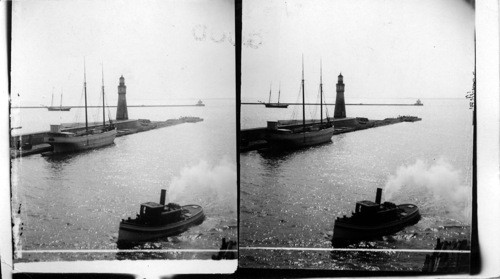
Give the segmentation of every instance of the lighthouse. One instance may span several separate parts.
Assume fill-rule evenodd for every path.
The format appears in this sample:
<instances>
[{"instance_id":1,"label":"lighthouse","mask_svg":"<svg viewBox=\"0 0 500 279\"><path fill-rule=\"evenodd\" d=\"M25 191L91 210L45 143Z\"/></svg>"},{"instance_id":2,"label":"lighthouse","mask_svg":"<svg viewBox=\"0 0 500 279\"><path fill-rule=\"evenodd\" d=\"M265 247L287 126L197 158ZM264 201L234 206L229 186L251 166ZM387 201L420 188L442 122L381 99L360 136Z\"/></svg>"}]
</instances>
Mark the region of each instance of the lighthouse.
<instances>
[{"instance_id":1,"label":"lighthouse","mask_svg":"<svg viewBox=\"0 0 500 279\"><path fill-rule=\"evenodd\" d=\"M128 120L127 104L126 99L126 87L123 75L122 75L119 80L118 91L118 103L117 107L116 120Z\"/></svg>"},{"instance_id":2,"label":"lighthouse","mask_svg":"<svg viewBox=\"0 0 500 279\"><path fill-rule=\"evenodd\" d=\"M336 98L334 116L335 119L346 118L345 102L344 97L344 88L345 86L343 82L343 77L341 73L338 77L338 81L336 85L336 93L337 91Z\"/></svg>"}]
</instances>

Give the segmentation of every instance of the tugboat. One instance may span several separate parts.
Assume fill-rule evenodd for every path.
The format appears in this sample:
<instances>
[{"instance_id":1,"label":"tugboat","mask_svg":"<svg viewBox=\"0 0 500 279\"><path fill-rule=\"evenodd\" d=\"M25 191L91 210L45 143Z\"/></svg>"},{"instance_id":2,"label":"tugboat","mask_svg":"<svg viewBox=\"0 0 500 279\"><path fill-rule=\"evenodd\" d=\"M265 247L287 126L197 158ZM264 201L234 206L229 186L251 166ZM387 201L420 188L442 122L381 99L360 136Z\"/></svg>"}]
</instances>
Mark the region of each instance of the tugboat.
<instances>
[{"instance_id":1,"label":"tugboat","mask_svg":"<svg viewBox=\"0 0 500 279\"><path fill-rule=\"evenodd\" d=\"M387 202L381 203L382 189L377 187L376 199L375 202L365 200L357 202L355 210L351 217L337 217L334 227L332 242L334 247L340 247L359 240L367 240L387 235L393 234L408 226L418 223L421 217L417 206L413 204L404 204L396 205L391 202Z\"/></svg>"},{"instance_id":2,"label":"tugboat","mask_svg":"<svg viewBox=\"0 0 500 279\"><path fill-rule=\"evenodd\" d=\"M140 212L135 219L122 219L119 226L118 243L133 243L151 240L161 237L176 235L186 230L190 227L201 223L205 218L202 207L198 205L187 205L183 206L173 203L169 203L165 206L165 198L166 190L162 188L161 192L160 203L148 202L141 204L140 208Z\"/></svg>"}]
</instances>

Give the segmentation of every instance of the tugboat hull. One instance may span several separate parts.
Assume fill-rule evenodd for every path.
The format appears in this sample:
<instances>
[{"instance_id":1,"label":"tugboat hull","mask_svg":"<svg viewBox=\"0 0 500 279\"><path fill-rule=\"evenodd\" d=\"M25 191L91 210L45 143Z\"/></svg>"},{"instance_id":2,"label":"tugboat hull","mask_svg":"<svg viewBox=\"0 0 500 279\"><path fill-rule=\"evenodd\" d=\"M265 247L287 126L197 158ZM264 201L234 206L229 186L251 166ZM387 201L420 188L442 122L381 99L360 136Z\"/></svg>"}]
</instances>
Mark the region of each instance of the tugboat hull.
<instances>
[{"instance_id":1,"label":"tugboat hull","mask_svg":"<svg viewBox=\"0 0 500 279\"><path fill-rule=\"evenodd\" d=\"M375 238L393 234L408 226L415 224L419 221L421 217L417 206L412 204L402 204L397 206L401 211L399 219L383 223L375 224L364 224L347 221L343 219L338 219L335 221L334 232L332 242L334 246L341 246L350 242L354 241L374 239Z\"/></svg>"},{"instance_id":2,"label":"tugboat hull","mask_svg":"<svg viewBox=\"0 0 500 279\"><path fill-rule=\"evenodd\" d=\"M204 214L201 206L195 205L186 205L181 207L183 211L188 211L184 215L184 220L170 224L154 226L134 223L127 220L122 220L119 227L118 242L123 243L141 242L174 235L178 234L186 230L193 225L200 224L204 219Z\"/></svg>"}]
</instances>

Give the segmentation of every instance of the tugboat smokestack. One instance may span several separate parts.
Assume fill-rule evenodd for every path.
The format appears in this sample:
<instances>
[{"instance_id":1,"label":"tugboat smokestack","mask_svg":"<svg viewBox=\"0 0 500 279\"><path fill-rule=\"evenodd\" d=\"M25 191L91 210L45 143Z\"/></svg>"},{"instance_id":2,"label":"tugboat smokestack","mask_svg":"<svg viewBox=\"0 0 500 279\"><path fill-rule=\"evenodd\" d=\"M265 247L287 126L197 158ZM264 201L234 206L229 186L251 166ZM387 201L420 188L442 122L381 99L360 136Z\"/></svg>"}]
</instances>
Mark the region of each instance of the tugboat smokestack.
<instances>
[{"instance_id":1,"label":"tugboat smokestack","mask_svg":"<svg viewBox=\"0 0 500 279\"><path fill-rule=\"evenodd\" d=\"M165 189L161 189L161 193L160 202L161 205L165 205L166 190Z\"/></svg>"},{"instance_id":2,"label":"tugboat smokestack","mask_svg":"<svg viewBox=\"0 0 500 279\"><path fill-rule=\"evenodd\" d=\"M381 202L382 193L382 189L381 188L377 188L376 197L375 203L380 204Z\"/></svg>"}]
</instances>

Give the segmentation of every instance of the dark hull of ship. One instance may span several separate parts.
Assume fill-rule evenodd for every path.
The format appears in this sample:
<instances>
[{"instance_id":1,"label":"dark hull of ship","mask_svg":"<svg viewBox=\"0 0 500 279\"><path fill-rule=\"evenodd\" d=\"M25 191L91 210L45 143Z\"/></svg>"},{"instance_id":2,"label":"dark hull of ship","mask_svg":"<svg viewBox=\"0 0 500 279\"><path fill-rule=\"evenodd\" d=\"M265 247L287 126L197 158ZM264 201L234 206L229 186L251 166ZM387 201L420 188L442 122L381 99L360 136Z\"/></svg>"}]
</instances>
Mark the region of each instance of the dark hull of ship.
<instances>
[{"instance_id":1,"label":"dark hull of ship","mask_svg":"<svg viewBox=\"0 0 500 279\"><path fill-rule=\"evenodd\" d=\"M333 236L332 242L334 246L342 246L350 243L348 242L363 240L368 240L396 233L406 227L417 223L421 217L417 206L412 204L403 204L396 206L403 212L397 220L395 220L377 224L362 224L351 222L349 217L345 220L341 219L335 221Z\"/></svg>"},{"instance_id":2,"label":"dark hull of ship","mask_svg":"<svg viewBox=\"0 0 500 279\"><path fill-rule=\"evenodd\" d=\"M154 226L134 223L126 220L123 220L120 224L119 229L118 242L123 243L129 243L146 241L156 239L162 237L166 237L178 234L186 230L193 225L200 224L204 219L204 214L201 206L197 205L186 205L181 208L189 211L189 217L181 221L169 224Z\"/></svg>"},{"instance_id":3,"label":"dark hull of ship","mask_svg":"<svg viewBox=\"0 0 500 279\"><path fill-rule=\"evenodd\" d=\"M266 139L272 149L282 149L299 148L317 145L325 143L330 142L334 132L334 127L329 127L318 130L314 130L303 132L292 133L291 131L287 132L279 129L268 132Z\"/></svg>"},{"instance_id":4,"label":"dark hull of ship","mask_svg":"<svg viewBox=\"0 0 500 279\"><path fill-rule=\"evenodd\" d=\"M113 144L117 133L115 129L105 132L93 134L80 135L70 136L49 136L45 138L45 142L50 144L53 148L53 153L68 153L81 151L91 149L97 148Z\"/></svg>"},{"instance_id":5,"label":"dark hull of ship","mask_svg":"<svg viewBox=\"0 0 500 279\"><path fill-rule=\"evenodd\" d=\"M270 103L266 103L265 106L267 108L287 108L288 106L288 104L271 103Z\"/></svg>"},{"instance_id":6,"label":"dark hull of ship","mask_svg":"<svg viewBox=\"0 0 500 279\"><path fill-rule=\"evenodd\" d=\"M71 107L47 107L48 111L70 111Z\"/></svg>"}]
</instances>

